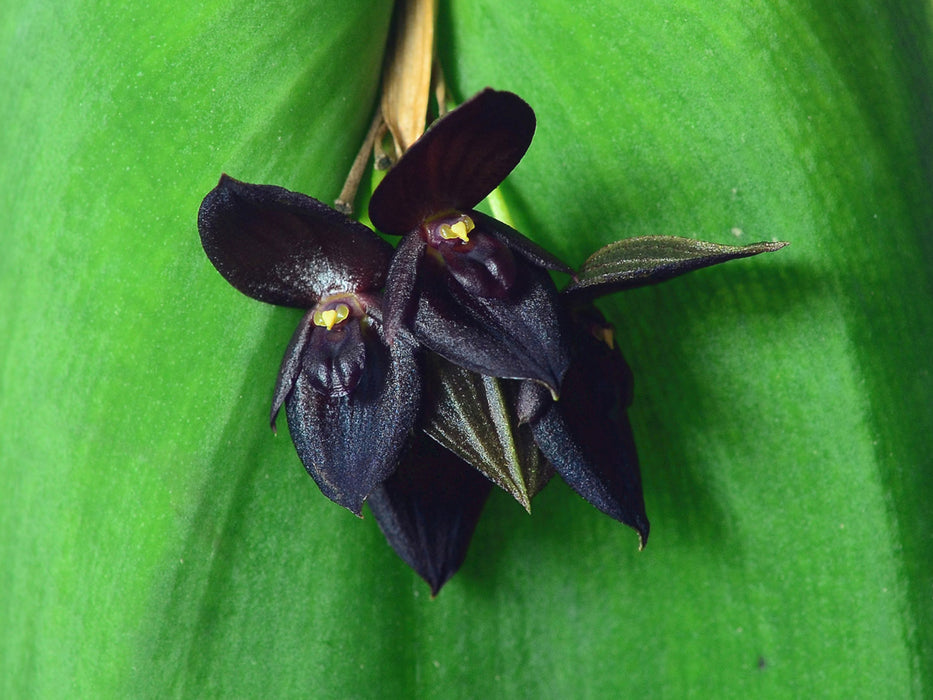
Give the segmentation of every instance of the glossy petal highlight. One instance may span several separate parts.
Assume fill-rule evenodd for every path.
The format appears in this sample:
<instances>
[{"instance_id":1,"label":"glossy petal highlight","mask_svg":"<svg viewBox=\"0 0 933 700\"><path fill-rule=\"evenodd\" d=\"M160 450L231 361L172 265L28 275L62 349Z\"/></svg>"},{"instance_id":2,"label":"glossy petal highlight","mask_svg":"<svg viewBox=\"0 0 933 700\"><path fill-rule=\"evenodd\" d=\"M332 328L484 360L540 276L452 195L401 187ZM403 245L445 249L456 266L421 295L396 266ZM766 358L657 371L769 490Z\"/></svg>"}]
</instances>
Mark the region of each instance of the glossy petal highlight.
<instances>
[{"instance_id":1,"label":"glossy petal highlight","mask_svg":"<svg viewBox=\"0 0 933 700\"><path fill-rule=\"evenodd\" d=\"M502 378L532 379L546 385L554 396L559 393L561 381L569 362L564 334L563 317L553 283L546 271L527 265L517 267L518 274L514 287L506 299L486 298L469 294L442 272L422 266L418 303L413 323L415 336L426 347L457 365L476 372Z\"/></svg>"},{"instance_id":2,"label":"glossy petal highlight","mask_svg":"<svg viewBox=\"0 0 933 700\"><path fill-rule=\"evenodd\" d=\"M391 247L366 227L310 197L275 186L247 184L223 175L219 183L203 200L198 215L198 226L204 250L217 270L238 290L257 300L273 304L308 309L324 295L337 292L378 290L383 284L392 251Z\"/></svg>"}]
</instances>

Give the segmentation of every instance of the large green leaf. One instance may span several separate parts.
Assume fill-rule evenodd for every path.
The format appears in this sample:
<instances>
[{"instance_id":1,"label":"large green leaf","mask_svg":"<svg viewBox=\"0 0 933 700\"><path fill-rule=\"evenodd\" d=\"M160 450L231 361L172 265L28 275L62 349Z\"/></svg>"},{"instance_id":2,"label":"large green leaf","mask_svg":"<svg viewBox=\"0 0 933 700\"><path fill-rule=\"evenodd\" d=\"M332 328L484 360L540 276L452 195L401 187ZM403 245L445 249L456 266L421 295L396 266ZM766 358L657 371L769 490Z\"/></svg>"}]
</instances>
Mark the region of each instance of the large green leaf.
<instances>
[{"instance_id":1,"label":"large green leaf","mask_svg":"<svg viewBox=\"0 0 933 700\"><path fill-rule=\"evenodd\" d=\"M782 239L793 243L778 253L703 270L659 286L621 293L603 303L637 378L633 414L653 535L643 553L630 530L596 512L557 479L537 497L531 517L505 492L492 498L463 569L432 602L425 585L388 549L371 516L361 522L323 497L304 473L286 435L270 436L265 418L279 360L299 314L250 301L225 284L200 251L195 224L197 205L222 172L333 199L371 116L391 8L379 0L157 3L130 10L102 1L5 3L0 12L0 204L4 213L0 262L0 561L0 696L11 697L233 696L367 697L922 696L933 689L933 524L925 506L933 492L931 347L933 40L927 2L804 3L457 0L442 4L439 49L452 89L460 100L487 85L518 91L536 110L539 124L533 147L503 189L517 227L577 265L602 245L626 236L672 234L733 244Z\"/></svg>"}]
</instances>

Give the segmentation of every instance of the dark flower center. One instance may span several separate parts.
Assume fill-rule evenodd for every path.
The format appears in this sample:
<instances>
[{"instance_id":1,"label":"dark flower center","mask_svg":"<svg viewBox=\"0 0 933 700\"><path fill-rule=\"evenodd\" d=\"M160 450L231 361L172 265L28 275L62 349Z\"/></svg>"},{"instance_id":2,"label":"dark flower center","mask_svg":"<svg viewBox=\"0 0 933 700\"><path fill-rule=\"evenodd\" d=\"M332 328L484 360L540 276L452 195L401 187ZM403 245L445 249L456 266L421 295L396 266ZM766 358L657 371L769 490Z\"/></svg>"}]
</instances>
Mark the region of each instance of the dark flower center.
<instances>
[{"instance_id":1,"label":"dark flower center","mask_svg":"<svg viewBox=\"0 0 933 700\"><path fill-rule=\"evenodd\" d=\"M326 396L342 396L350 394L360 380L365 367L367 354L365 338L367 317L356 295L349 293L328 296L321 300L310 314L314 326L304 353L304 366L312 386L320 393Z\"/></svg>"},{"instance_id":2,"label":"dark flower center","mask_svg":"<svg viewBox=\"0 0 933 700\"><path fill-rule=\"evenodd\" d=\"M325 327L328 331L332 330L335 325L344 321L349 315L349 309L347 305L341 303L331 308L321 311L315 311L313 315L313 321L315 325Z\"/></svg>"},{"instance_id":3,"label":"dark flower center","mask_svg":"<svg viewBox=\"0 0 933 700\"><path fill-rule=\"evenodd\" d=\"M487 298L505 298L512 288L516 277L515 259L508 247L481 229L477 228L474 221L469 215L455 211L424 222L420 232L430 251L436 251L433 257L444 264L452 278L471 294Z\"/></svg>"},{"instance_id":4,"label":"dark flower center","mask_svg":"<svg viewBox=\"0 0 933 700\"><path fill-rule=\"evenodd\" d=\"M440 250L453 247L462 250L473 246L469 235L476 228L473 219L468 215L453 211L429 219L422 225L420 233L423 239L430 247Z\"/></svg>"},{"instance_id":5,"label":"dark flower center","mask_svg":"<svg viewBox=\"0 0 933 700\"><path fill-rule=\"evenodd\" d=\"M338 328L351 316L361 318L365 315L360 303L355 295L348 293L327 296L317 304L312 314L312 320L315 326L324 327L328 332Z\"/></svg>"}]
</instances>

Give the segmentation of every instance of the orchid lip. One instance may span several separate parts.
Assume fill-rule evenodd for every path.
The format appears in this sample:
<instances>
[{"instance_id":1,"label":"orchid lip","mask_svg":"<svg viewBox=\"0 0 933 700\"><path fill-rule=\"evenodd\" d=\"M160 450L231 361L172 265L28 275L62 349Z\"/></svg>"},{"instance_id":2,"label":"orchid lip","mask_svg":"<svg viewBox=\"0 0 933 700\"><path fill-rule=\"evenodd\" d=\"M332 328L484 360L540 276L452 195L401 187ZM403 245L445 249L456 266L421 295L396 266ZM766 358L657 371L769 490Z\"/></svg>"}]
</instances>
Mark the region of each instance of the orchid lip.
<instances>
[{"instance_id":1,"label":"orchid lip","mask_svg":"<svg viewBox=\"0 0 933 700\"><path fill-rule=\"evenodd\" d=\"M315 326L323 327L330 331L338 327L350 318L365 318L365 312L357 296L351 293L340 293L326 296L319 301L314 308L311 315L312 321Z\"/></svg>"},{"instance_id":2,"label":"orchid lip","mask_svg":"<svg viewBox=\"0 0 933 700\"><path fill-rule=\"evenodd\" d=\"M452 245L459 247L471 245L470 233L477 227L474 221L469 215L454 211L445 213L431 218L422 223L421 236L430 247L435 248Z\"/></svg>"}]
</instances>

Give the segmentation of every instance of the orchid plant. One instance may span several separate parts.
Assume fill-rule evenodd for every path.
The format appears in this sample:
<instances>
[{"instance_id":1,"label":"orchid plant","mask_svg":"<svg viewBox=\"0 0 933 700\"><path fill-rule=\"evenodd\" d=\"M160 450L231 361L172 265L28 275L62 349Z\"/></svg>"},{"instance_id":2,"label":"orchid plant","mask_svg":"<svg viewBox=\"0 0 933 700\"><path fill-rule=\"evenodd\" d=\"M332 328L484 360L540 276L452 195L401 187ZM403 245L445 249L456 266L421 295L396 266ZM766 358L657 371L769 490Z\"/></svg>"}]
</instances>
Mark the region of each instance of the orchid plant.
<instances>
[{"instance_id":1,"label":"orchid plant","mask_svg":"<svg viewBox=\"0 0 933 700\"><path fill-rule=\"evenodd\" d=\"M726 246L673 237L646 237L619 241L596 252L577 272L508 225L475 208L515 167L531 144L536 124L534 110L515 94L487 89L440 118L408 149L371 194L369 217L380 233L402 237L395 250L373 231L313 198L274 186L246 184L224 175L203 202L197 220L204 250L218 271L238 290L259 301L307 310L287 349L273 394L271 421L283 405L300 460L326 496L360 516L366 501L394 550L437 592L461 564L493 482L502 486L526 506L555 472L596 508L635 529L643 547L649 534L635 444L627 414L632 398L632 375L593 299L603 294L655 282L726 260L777 250L783 243ZM570 275L570 282L559 292L550 272Z\"/></svg>"}]
</instances>

